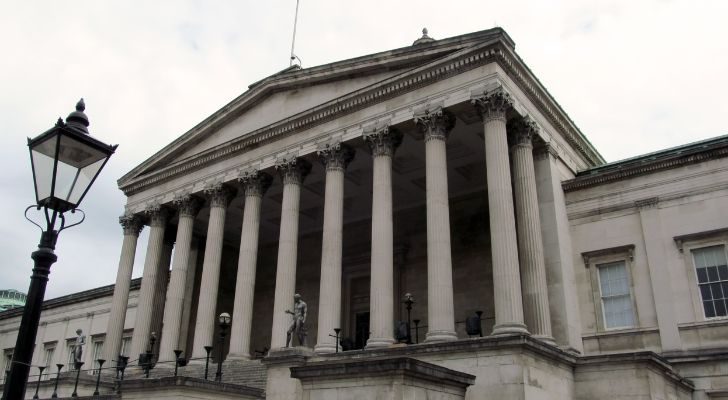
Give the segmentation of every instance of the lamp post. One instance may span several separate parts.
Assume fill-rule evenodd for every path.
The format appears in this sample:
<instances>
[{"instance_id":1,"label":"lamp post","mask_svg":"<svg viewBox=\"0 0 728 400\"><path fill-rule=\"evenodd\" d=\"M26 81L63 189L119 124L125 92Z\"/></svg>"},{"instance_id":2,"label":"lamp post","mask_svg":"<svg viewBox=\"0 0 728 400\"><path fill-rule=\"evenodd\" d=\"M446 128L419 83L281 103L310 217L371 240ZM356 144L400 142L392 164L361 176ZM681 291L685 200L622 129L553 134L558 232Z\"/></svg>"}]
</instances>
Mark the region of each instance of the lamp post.
<instances>
[{"instance_id":1,"label":"lamp post","mask_svg":"<svg viewBox=\"0 0 728 400\"><path fill-rule=\"evenodd\" d=\"M231 317L228 313L224 312L219 315L218 320L220 329L220 333L218 353L218 366L215 379L217 382L221 382L222 378L222 359L223 355L224 339L226 335L227 330L230 326L231 322Z\"/></svg>"},{"instance_id":2,"label":"lamp post","mask_svg":"<svg viewBox=\"0 0 728 400\"><path fill-rule=\"evenodd\" d=\"M407 344L412 344L411 325L411 314L412 306L414 303L414 298L411 293L406 293L404 297L406 299L402 302L406 305L407 315Z\"/></svg>"},{"instance_id":3,"label":"lamp post","mask_svg":"<svg viewBox=\"0 0 728 400\"><path fill-rule=\"evenodd\" d=\"M97 362L99 365L97 373L97 377L95 390L93 394L93 396L99 396L99 387L102 368L102 367L106 360L104 359L98 359Z\"/></svg>"},{"instance_id":4,"label":"lamp post","mask_svg":"<svg viewBox=\"0 0 728 400\"><path fill-rule=\"evenodd\" d=\"M39 391L40 382L42 377L43 372L46 367L44 366L39 366L39 373L37 382L34 397L33 395L33 399L39 399L38 393Z\"/></svg>"},{"instance_id":5,"label":"lamp post","mask_svg":"<svg viewBox=\"0 0 728 400\"><path fill-rule=\"evenodd\" d=\"M85 105L82 98L76 105L76 110L67 116L65 124L60 118L54 127L36 137L28 140L37 203L27 208L26 213L32 208L44 211L46 223L45 228L31 221L40 228L42 232L38 249L30 255L34 262L34 267L14 350L9 379L2 399L20 399L24 398L42 305L51 265L58 259L54 252L57 237L61 231L84 222L83 218L78 222L67 226L64 214L69 211L74 213L88 191L117 146L105 144L89 135L88 130L89 120L84 113Z\"/></svg>"},{"instance_id":6,"label":"lamp post","mask_svg":"<svg viewBox=\"0 0 728 400\"><path fill-rule=\"evenodd\" d=\"M64 366L64 364L59 364L61 363L57 364L56 363L57 369L57 373L56 380L54 386L54 390L52 394L51 398L56 398L58 397L57 394L58 383L60 379L60 376L61 370Z\"/></svg>"}]
</instances>

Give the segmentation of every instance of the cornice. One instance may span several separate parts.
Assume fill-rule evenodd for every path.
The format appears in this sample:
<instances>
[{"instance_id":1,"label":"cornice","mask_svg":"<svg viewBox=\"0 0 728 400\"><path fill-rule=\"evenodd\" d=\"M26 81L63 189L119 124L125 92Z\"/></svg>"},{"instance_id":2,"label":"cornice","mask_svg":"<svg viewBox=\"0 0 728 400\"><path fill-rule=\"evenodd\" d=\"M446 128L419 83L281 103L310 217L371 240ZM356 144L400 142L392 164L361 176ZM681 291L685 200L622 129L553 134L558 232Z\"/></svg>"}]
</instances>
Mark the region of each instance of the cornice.
<instances>
[{"instance_id":1,"label":"cornice","mask_svg":"<svg viewBox=\"0 0 728 400\"><path fill-rule=\"evenodd\" d=\"M530 100L586 161L592 165L599 165L604 161L574 125L562 109L541 85L511 48L497 39L457 51L432 63L414 69L385 80L375 85L361 89L275 123L246 134L240 137L145 175L127 178L131 173L119 180L119 187L128 196L142 191L146 188L213 163L233 157L245 151L314 127L373 105L432 84L436 82L495 61L516 82Z\"/></svg>"},{"instance_id":2,"label":"cornice","mask_svg":"<svg viewBox=\"0 0 728 400\"><path fill-rule=\"evenodd\" d=\"M717 138L645 155L638 157L598 167L582 172L575 178L562 183L563 190L567 193L615 181L632 178L638 176L698 163L713 159L728 157L728 135Z\"/></svg>"},{"instance_id":3,"label":"cornice","mask_svg":"<svg viewBox=\"0 0 728 400\"><path fill-rule=\"evenodd\" d=\"M50 309L96 299L107 296L112 296L115 285L113 284L60 297L44 301L42 304L42 310ZM0 320L22 315L24 307L20 307L0 312ZM141 282L141 278L136 278L131 280L130 291L132 291L140 288Z\"/></svg>"}]
</instances>

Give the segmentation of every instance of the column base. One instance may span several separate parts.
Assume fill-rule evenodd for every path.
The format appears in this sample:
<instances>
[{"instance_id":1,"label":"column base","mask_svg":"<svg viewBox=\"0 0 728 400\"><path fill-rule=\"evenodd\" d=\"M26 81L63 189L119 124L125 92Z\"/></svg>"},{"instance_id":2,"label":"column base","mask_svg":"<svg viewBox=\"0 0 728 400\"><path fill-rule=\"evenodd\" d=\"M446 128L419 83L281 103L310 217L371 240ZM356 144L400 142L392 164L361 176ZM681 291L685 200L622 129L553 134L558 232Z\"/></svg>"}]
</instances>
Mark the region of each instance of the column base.
<instances>
[{"instance_id":1,"label":"column base","mask_svg":"<svg viewBox=\"0 0 728 400\"><path fill-rule=\"evenodd\" d=\"M529 334L529 333L525 324L517 323L506 323L504 324L497 324L493 329L491 335L500 335L517 333L520 334Z\"/></svg>"},{"instance_id":2,"label":"column base","mask_svg":"<svg viewBox=\"0 0 728 400\"><path fill-rule=\"evenodd\" d=\"M317 354L329 354L336 353L336 347L334 343L320 343L322 344L317 344L314 348L314 352ZM339 351L342 351L341 346L339 346Z\"/></svg>"},{"instance_id":3,"label":"column base","mask_svg":"<svg viewBox=\"0 0 728 400\"><path fill-rule=\"evenodd\" d=\"M438 331L430 331L426 333L426 338L424 342L427 343L434 343L458 340L457 334L453 331L448 331L440 330Z\"/></svg>"},{"instance_id":4,"label":"column base","mask_svg":"<svg viewBox=\"0 0 728 400\"><path fill-rule=\"evenodd\" d=\"M394 344L394 339L390 338L369 338L366 343L365 350L388 348Z\"/></svg>"},{"instance_id":5,"label":"column base","mask_svg":"<svg viewBox=\"0 0 728 400\"><path fill-rule=\"evenodd\" d=\"M226 362L227 360L236 361L247 361L251 359L250 355L249 354L241 353L229 353L226 358Z\"/></svg>"},{"instance_id":6,"label":"column base","mask_svg":"<svg viewBox=\"0 0 728 400\"><path fill-rule=\"evenodd\" d=\"M554 338L550 336L544 335L532 335L532 337L537 339L543 342L552 346L556 346L556 343Z\"/></svg>"}]
</instances>

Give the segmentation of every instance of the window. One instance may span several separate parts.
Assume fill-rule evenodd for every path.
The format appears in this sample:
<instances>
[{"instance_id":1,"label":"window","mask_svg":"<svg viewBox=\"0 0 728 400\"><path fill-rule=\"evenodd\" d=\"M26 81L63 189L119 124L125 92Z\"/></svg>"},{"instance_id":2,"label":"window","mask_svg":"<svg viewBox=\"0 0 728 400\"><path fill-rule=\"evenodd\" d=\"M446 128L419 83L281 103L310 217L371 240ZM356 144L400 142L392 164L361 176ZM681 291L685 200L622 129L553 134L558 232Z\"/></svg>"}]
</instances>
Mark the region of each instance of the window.
<instances>
[{"instance_id":1,"label":"window","mask_svg":"<svg viewBox=\"0 0 728 400\"><path fill-rule=\"evenodd\" d=\"M75 370L75 360L74 355L75 343L75 339L73 340L69 340L67 343L67 352L68 356L67 360L67 369L68 371Z\"/></svg>"},{"instance_id":2,"label":"window","mask_svg":"<svg viewBox=\"0 0 728 400\"><path fill-rule=\"evenodd\" d=\"M93 359L92 357L93 363L93 369L92 374L96 375L98 370L99 366L99 365L97 361L98 359L103 358L103 352L102 354L103 346L103 340L95 340L93 343Z\"/></svg>"},{"instance_id":3,"label":"window","mask_svg":"<svg viewBox=\"0 0 728 400\"><path fill-rule=\"evenodd\" d=\"M584 265L589 271L589 275L593 305L595 328L596 332L603 331L634 328L639 327L639 312L635 304L635 295L632 274L635 268L634 261L635 246L630 244L620 246L595 250L582 253Z\"/></svg>"},{"instance_id":4,"label":"window","mask_svg":"<svg viewBox=\"0 0 728 400\"><path fill-rule=\"evenodd\" d=\"M44 371L44 373L47 377L51 372L51 368L50 368L53 364L53 357L55 350L55 343L51 344L53 345L46 345L44 349L43 361L43 365L47 367Z\"/></svg>"},{"instance_id":5,"label":"window","mask_svg":"<svg viewBox=\"0 0 728 400\"><path fill-rule=\"evenodd\" d=\"M605 329L623 328L634 327L634 315L630 290L629 280L624 260L602 264L597 264L599 284Z\"/></svg>"},{"instance_id":6,"label":"window","mask_svg":"<svg viewBox=\"0 0 728 400\"><path fill-rule=\"evenodd\" d=\"M121 350L120 354L124 356L129 356L129 354L131 347L131 342L132 338L130 337L123 337L122 341Z\"/></svg>"},{"instance_id":7,"label":"window","mask_svg":"<svg viewBox=\"0 0 728 400\"><path fill-rule=\"evenodd\" d=\"M11 368L13 351L11 348L10 350L6 350L4 354L4 370L8 372Z\"/></svg>"},{"instance_id":8,"label":"window","mask_svg":"<svg viewBox=\"0 0 728 400\"><path fill-rule=\"evenodd\" d=\"M715 245L691 250L693 257L702 306L705 318L728 317L728 265L725 245Z\"/></svg>"}]
</instances>

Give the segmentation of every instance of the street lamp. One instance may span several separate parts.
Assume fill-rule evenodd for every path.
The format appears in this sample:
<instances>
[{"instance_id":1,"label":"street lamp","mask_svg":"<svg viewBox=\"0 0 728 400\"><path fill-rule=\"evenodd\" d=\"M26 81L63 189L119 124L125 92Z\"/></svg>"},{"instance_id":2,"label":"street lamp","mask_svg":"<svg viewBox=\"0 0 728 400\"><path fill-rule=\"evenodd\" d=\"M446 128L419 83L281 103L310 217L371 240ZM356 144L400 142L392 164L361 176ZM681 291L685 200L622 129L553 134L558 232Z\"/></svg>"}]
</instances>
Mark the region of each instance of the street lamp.
<instances>
[{"instance_id":1,"label":"street lamp","mask_svg":"<svg viewBox=\"0 0 728 400\"><path fill-rule=\"evenodd\" d=\"M59 118L55 126L33 139L28 138L36 198L36 204L27 208L26 213L32 208L44 211L46 223L45 228L31 221L39 227L42 233L38 248L31 256L35 263L14 351L10 374L2 399L20 399L24 398L43 299L51 265L58 259L54 252L58 234L63 230L82 223L84 217L78 222L67 226L64 212L74 213L79 205L103 167L114 152L117 146L108 145L89 136L88 129L89 121L84 112L85 106L82 98L76 105L76 110L67 117L65 123Z\"/></svg>"},{"instance_id":2,"label":"street lamp","mask_svg":"<svg viewBox=\"0 0 728 400\"><path fill-rule=\"evenodd\" d=\"M404 297L406 299L402 302L406 305L407 315L407 344L412 344L411 331L411 314L412 306L414 303L414 298L411 293L406 293Z\"/></svg>"},{"instance_id":3,"label":"street lamp","mask_svg":"<svg viewBox=\"0 0 728 400\"><path fill-rule=\"evenodd\" d=\"M220 330L220 335L218 353L218 366L216 376L216 381L221 383L222 377L222 363L224 340L227 330L230 326L231 322L231 317L229 313L224 312L219 315L218 319Z\"/></svg>"}]
</instances>

